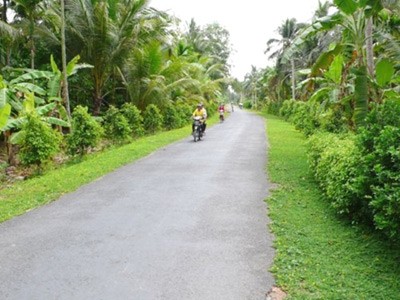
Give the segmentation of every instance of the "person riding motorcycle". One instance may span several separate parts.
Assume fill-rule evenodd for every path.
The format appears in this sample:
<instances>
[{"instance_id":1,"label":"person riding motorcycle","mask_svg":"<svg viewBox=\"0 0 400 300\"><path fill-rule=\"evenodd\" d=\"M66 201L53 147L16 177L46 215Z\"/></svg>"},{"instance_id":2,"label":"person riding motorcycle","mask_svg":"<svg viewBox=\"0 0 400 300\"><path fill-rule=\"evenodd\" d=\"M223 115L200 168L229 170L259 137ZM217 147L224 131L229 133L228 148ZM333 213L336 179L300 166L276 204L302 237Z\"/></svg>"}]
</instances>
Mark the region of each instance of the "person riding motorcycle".
<instances>
[{"instance_id":1,"label":"person riding motorcycle","mask_svg":"<svg viewBox=\"0 0 400 300\"><path fill-rule=\"evenodd\" d=\"M195 117L201 117L202 127L202 132L204 133L206 128L206 124L207 114L206 110L203 105L202 103L199 103L196 108L192 115L193 119ZM192 133L194 130L194 124L192 124Z\"/></svg>"},{"instance_id":2,"label":"person riding motorcycle","mask_svg":"<svg viewBox=\"0 0 400 300\"><path fill-rule=\"evenodd\" d=\"M225 107L223 103L221 103L218 108L218 111L220 115L220 121L224 121L224 119Z\"/></svg>"}]
</instances>

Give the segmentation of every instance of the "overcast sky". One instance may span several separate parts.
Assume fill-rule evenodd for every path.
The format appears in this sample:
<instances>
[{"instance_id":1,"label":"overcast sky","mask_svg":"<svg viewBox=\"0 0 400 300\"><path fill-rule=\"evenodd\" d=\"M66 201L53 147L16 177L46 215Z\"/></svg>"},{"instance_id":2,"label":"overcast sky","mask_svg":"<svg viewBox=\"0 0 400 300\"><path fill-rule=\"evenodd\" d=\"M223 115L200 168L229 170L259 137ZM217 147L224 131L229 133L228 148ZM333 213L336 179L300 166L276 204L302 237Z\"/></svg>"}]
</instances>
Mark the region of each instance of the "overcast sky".
<instances>
[{"instance_id":1,"label":"overcast sky","mask_svg":"<svg viewBox=\"0 0 400 300\"><path fill-rule=\"evenodd\" d=\"M231 42L236 52L231 55L232 75L242 80L245 74L251 71L251 65L258 67L264 67L271 64L268 60L268 56L264 54L266 47L266 42L271 38L277 37L277 28L288 18L296 18L298 22L310 22L313 15L318 6L318 0L248 0L244 1L224 0L150 0L150 6L176 16L186 23L192 18L200 25L210 24L216 22L229 31ZM321 0L322 3L326 1Z\"/></svg>"}]
</instances>

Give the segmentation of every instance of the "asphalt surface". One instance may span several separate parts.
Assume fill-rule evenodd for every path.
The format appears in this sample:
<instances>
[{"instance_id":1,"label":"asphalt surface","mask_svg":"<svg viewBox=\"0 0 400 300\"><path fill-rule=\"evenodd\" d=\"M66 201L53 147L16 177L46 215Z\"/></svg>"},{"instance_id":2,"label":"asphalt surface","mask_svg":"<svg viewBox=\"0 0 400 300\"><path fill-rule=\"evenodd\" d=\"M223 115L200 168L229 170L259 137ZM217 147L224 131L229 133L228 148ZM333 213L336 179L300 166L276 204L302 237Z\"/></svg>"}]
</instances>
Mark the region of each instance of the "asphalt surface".
<instances>
[{"instance_id":1,"label":"asphalt surface","mask_svg":"<svg viewBox=\"0 0 400 300\"><path fill-rule=\"evenodd\" d=\"M0 224L0 299L207 299L263 299L272 286L274 280L268 270L273 258L272 237L268 231L265 199L268 193L269 185L265 173L267 145L264 120L260 116L236 109L227 120L208 129L204 140L194 143L190 136L183 140L162 149L149 156L107 175L52 203Z\"/></svg>"}]
</instances>

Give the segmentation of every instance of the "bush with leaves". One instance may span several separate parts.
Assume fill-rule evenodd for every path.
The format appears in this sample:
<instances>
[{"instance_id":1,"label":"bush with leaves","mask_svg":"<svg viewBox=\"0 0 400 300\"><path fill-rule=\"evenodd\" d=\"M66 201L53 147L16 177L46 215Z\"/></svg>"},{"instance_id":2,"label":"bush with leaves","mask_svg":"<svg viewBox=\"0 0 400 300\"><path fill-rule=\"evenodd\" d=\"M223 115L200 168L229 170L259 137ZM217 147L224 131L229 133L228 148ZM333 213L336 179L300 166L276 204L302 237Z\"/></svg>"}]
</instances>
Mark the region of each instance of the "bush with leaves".
<instances>
[{"instance_id":1,"label":"bush with leaves","mask_svg":"<svg viewBox=\"0 0 400 300\"><path fill-rule=\"evenodd\" d=\"M163 115L164 127L168 130L179 128L181 123L180 117L177 110L172 104L168 104L168 105L164 107L163 111Z\"/></svg>"},{"instance_id":2,"label":"bush with leaves","mask_svg":"<svg viewBox=\"0 0 400 300\"><path fill-rule=\"evenodd\" d=\"M371 199L370 204L374 211L374 218L375 226L382 231L388 236L394 239L400 239L400 143L400 100L395 98L393 99L388 99L381 104L376 104L367 117L365 126L359 129L358 140L360 149L362 156L362 162L365 166L365 176L367 180L365 184L368 188L366 196Z\"/></svg>"},{"instance_id":3,"label":"bush with leaves","mask_svg":"<svg viewBox=\"0 0 400 300\"><path fill-rule=\"evenodd\" d=\"M144 135L143 120L143 118L139 109L134 105L130 103L124 103L121 108L121 112L128 122L131 129L134 137L139 137Z\"/></svg>"},{"instance_id":4,"label":"bush with leaves","mask_svg":"<svg viewBox=\"0 0 400 300\"><path fill-rule=\"evenodd\" d=\"M178 104L176 108L179 118L180 123L179 127L182 127L190 123L191 121L192 110L188 104L182 103L183 104Z\"/></svg>"},{"instance_id":5,"label":"bush with leaves","mask_svg":"<svg viewBox=\"0 0 400 300\"><path fill-rule=\"evenodd\" d=\"M243 108L247 109L251 109L252 107L253 106L251 101L245 101L243 104Z\"/></svg>"},{"instance_id":6,"label":"bush with leaves","mask_svg":"<svg viewBox=\"0 0 400 300\"><path fill-rule=\"evenodd\" d=\"M113 106L110 106L106 112L104 116L103 121L105 132L107 137L114 142L121 143L129 141L132 133L132 129L131 129L127 120L121 112L120 110Z\"/></svg>"},{"instance_id":7,"label":"bush with leaves","mask_svg":"<svg viewBox=\"0 0 400 300\"><path fill-rule=\"evenodd\" d=\"M89 149L97 146L104 132L103 128L101 126L88 112L88 108L78 105L74 110L72 114L72 128L71 133L67 136L66 140L67 146L67 150L69 154L74 155L78 154L83 155L87 153Z\"/></svg>"},{"instance_id":8,"label":"bush with leaves","mask_svg":"<svg viewBox=\"0 0 400 300\"><path fill-rule=\"evenodd\" d=\"M19 143L20 146L19 157L21 161L24 165L36 165L40 168L44 162L48 161L54 157L59 150L60 144L62 139L61 134L54 130L46 123L41 120L39 116L34 113L27 115L27 120L23 125L21 130L23 133L20 138Z\"/></svg>"},{"instance_id":9,"label":"bush with leaves","mask_svg":"<svg viewBox=\"0 0 400 300\"><path fill-rule=\"evenodd\" d=\"M334 133L344 133L349 131L349 127L347 123L347 120L342 109L339 105L331 107L324 112L321 112L318 116L318 122L319 120L321 130Z\"/></svg>"},{"instance_id":10,"label":"bush with leaves","mask_svg":"<svg viewBox=\"0 0 400 300\"><path fill-rule=\"evenodd\" d=\"M319 128L319 124L316 111L317 110L316 106L309 103L304 102L300 101L296 101L293 105L292 111L291 112L291 116L289 116L289 120L295 125L296 129L300 130L307 136L312 134Z\"/></svg>"},{"instance_id":11,"label":"bush with leaves","mask_svg":"<svg viewBox=\"0 0 400 300\"><path fill-rule=\"evenodd\" d=\"M279 116L283 117L285 120L289 120L291 116L292 116L294 112L294 108L296 101L294 100L287 100L283 101L282 105L279 111Z\"/></svg>"},{"instance_id":12,"label":"bush with leaves","mask_svg":"<svg viewBox=\"0 0 400 300\"><path fill-rule=\"evenodd\" d=\"M265 103L265 109L266 113L275 115L279 115L279 111L282 106L282 102L274 100L267 99Z\"/></svg>"},{"instance_id":13,"label":"bush with leaves","mask_svg":"<svg viewBox=\"0 0 400 300\"><path fill-rule=\"evenodd\" d=\"M146 108L143 115L144 121L144 127L146 132L149 133L154 133L161 130L162 129L163 121L163 117L158 107L153 104L149 104Z\"/></svg>"}]
</instances>

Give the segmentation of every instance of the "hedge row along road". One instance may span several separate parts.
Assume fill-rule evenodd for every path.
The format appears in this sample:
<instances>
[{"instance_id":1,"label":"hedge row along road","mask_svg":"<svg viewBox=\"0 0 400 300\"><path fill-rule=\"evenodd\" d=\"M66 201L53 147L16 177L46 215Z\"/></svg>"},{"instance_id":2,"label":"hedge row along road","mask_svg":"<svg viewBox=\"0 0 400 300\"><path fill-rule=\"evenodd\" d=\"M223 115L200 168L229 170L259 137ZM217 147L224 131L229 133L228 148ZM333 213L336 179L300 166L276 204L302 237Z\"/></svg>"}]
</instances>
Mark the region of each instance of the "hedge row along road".
<instances>
[{"instance_id":1,"label":"hedge row along road","mask_svg":"<svg viewBox=\"0 0 400 300\"><path fill-rule=\"evenodd\" d=\"M194 143L191 137L164 148L136 162L121 168L47 205L0 224L0 293L2 299L264 299L274 282L268 270L273 258L272 236L268 233L265 200L270 186L265 174L267 144L264 119L254 114L237 109L225 122L209 128L203 141Z\"/></svg>"}]
</instances>

